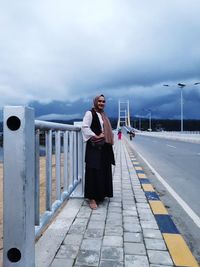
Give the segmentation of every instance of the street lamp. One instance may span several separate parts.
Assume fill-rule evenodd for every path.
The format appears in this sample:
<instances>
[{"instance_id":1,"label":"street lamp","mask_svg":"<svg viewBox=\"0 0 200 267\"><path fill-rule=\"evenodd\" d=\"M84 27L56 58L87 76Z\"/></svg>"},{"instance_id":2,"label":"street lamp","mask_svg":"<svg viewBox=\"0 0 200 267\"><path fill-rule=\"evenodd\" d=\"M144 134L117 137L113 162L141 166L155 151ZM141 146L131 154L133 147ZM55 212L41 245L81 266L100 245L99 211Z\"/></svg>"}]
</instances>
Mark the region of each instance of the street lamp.
<instances>
[{"instance_id":1,"label":"street lamp","mask_svg":"<svg viewBox=\"0 0 200 267\"><path fill-rule=\"evenodd\" d=\"M182 83L178 83L178 85L181 90L181 96L180 94L181 98L181 133L183 133L183 89L186 85Z\"/></svg>"},{"instance_id":2,"label":"street lamp","mask_svg":"<svg viewBox=\"0 0 200 267\"><path fill-rule=\"evenodd\" d=\"M151 118L152 118L151 114L151 110L149 108L148 112L149 110L149 130L152 131L151 124Z\"/></svg>"},{"instance_id":3,"label":"street lamp","mask_svg":"<svg viewBox=\"0 0 200 267\"><path fill-rule=\"evenodd\" d=\"M138 128L141 132L141 115L137 115L136 113L135 117L138 118L139 122Z\"/></svg>"},{"instance_id":4,"label":"street lamp","mask_svg":"<svg viewBox=\"0 0 200 267\"><path fill-rule=\"evenodd\" d=\"M186 85L182 83L179 83L177 84L181 90L180 99L181 97L181 120L180 118L181 122L181 133L183 133L183 89ZM168 87L171 85L165 84L163 84L163 86ZM198 84L197 82L196 84Z\"/></svg>"},{"instance_id":5,"label":"street lamp","mask_svg":"<svg viewBox=\"0 0 200 267\"><path fill-rule=\"evenodd\" d=\"M141 115L139 118L139 129L141 132Z\"/></svg>"},{"instance_id":6,"label":"street lamp","mask_svg":"<svg viewBox=\"0 0 200 267\"><path fill-rule=\"evenodd\" d=\"M179 83L177 84L181 90L180 96L181 100L181 133L183 133L183 89L186 85L187 84ZM200 84L200 82L196 82L192 85L196 85L195 86ZM163 84L163 86L168 87L171 85L165 84Z\"/></svg>"},{"instance_id":7,"label":"street lamp","mask_svg":"<svg viewBox=\"0 0 200 267\"><path fill-rule=\"evenodd\" d=\"M149 112L148 116L149 114L149 131L152 131L151 124L151 118L152 118L151 114L152 116L151 111L152 113L151 109L144 109L144 111L148 111Z\"/></svg>"}]
</instances>

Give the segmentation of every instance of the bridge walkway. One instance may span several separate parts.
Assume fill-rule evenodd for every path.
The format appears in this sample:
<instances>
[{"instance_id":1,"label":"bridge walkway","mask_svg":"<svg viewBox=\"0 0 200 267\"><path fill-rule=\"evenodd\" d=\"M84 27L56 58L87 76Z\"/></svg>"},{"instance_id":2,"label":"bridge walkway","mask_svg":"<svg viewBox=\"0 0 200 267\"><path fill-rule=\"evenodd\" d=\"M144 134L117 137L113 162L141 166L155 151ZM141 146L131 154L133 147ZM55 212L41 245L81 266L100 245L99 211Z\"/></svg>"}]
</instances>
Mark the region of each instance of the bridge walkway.
<instances>
[{"instance_id":1,"label":"bridge walkway","mask_svg":"<svg viewBox=\"0 0 200 267\"><path fill-rule=\"evenodd\" d=\"M146 267L189 266L198 267L197 263L172 221L167 211L142 170L126 140L125 139L120 141L116 141L115 151L116 165L113 170L114 197L106 200L98 206L97 210L91 210L88 206L87 201L83 199L71 198L56 218L36 244L36 267L69 267L74 266L78 267L89 266L112 267Z\"/></svg>"}]
</instances>

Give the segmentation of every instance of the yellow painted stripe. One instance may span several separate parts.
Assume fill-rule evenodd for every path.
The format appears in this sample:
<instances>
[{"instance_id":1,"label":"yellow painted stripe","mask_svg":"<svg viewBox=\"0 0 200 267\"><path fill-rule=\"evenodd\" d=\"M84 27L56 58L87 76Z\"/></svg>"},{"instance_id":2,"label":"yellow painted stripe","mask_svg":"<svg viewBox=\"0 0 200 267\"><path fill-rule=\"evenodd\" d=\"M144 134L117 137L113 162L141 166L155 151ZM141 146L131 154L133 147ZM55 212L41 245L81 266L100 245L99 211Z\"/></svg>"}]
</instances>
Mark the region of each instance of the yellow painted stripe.
<instances>
[{"instance_id":1,"label":"yellow painted stripe","mask_svg":"<svg viewBox=\"0 0 200 267\"><path fill-rule=\"evenodd\" d=\"M199 267L199 266L196 260L192 254L186 243L180 234L170 234L164 233L163 236L173 260L176 266L184 266L195 267Z\"/></svg>"},{"instance_id":2,"label":"yellow painted stripe","mask_svg":"<svg viewBox=\"0 0 200 267\"><path fill-rule=\"evenodd\" d=\"M162 202L158 200L157 202L157 200L155 201L149 200L149 203L151 207L154 214L168 214L168 213Z\"/></svg>"},{"instance_id":3,"label":"yellow painted stripe","mask_svg":"<svg viewBox=\"0 0 200 267\"><path fill-rule=\"evenodd\" d=\"M133 164L135 164L139 165L139 162L137 161L133 161Z\"/></svg>"},{"instance_id":4,"label":"yellow painted stripe","mask_svg":"<svg viewBox=\"0 0 200 267\"><path fill-rule=\"evenodd\" d=\"M147 178L145 174L143 173L139 173L137 174L139 178Z\"/></svg>"},{"instance_id":5,"label":"yellow painted stripe","mask_svg":"<svg viewBox=\"0 0 200 267\"><path fill-rule=\"evenodd\" d=\"M136 166L135 165L135 170L142 170L142 167Z\"/></svg>"},{"instance_id":6,"label":"yellow painted stripe","mask_svg":"<svg viewBox=\"0 0 200 267\"><path fill-rule=\"evenodd\" d=\"M151 191L151 192L155 191L151 184L142 184L142 186L145 192L146 191Z\"/></svg>"}]
</instances>

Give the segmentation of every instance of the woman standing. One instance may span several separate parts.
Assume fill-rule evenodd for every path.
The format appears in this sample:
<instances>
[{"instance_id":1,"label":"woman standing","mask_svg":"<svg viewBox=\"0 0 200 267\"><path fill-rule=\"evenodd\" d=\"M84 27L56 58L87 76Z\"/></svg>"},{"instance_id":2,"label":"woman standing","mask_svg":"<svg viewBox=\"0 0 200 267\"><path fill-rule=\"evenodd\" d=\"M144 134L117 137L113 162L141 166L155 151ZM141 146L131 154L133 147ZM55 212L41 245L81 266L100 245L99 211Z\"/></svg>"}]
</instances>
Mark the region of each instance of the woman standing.
<instances>
[{"instance_id":1,"label":"woman standing","mask_svg":"<svg viewBox=\"0 0 200 267\"><path fill-rule=\"evenodd\" d=\"M87 142L86 147L85 160L86 164L85 171L85 198L89 199L89 204L92 209L96 209L98 202L103 201L105 197L113 197L112 171L111 164L115 164L113 149L112 147L113 143L113 135L111 126L110 122L108 118L104 112L105 103L105 99L104 95L96 96L93 102L93 108L85 113L83 120L82 132L84 141Z\"/></svg>"}]
</instances>

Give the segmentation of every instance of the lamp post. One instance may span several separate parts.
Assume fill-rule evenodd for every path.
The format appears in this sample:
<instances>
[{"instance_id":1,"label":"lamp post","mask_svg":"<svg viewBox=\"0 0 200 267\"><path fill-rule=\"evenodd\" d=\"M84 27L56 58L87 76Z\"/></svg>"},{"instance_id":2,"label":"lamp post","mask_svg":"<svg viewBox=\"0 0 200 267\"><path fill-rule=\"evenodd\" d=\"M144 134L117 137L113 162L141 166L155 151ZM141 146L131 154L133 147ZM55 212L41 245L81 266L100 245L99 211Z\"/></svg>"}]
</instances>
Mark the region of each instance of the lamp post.
<instances>
[{"instance_id":1,"label":"lamp post","mask_svg":"<svg viewBox=\"0 0 200 267\"><path fill-rule=\"evenodd\" d=\"M137 115L136 113L135 117L138 118L138 128L141 132L141 115Z\"/></svg>"},{"instance_id":2,"label":"lamp post","mask_svg":"<svg viewBox=\"0 0 200 267\"><path fill-rule=\"evenodd\" d=\"M141 117L139 117L139 129L141 132Z\"/></svg>"},{"instance_id":3,"label":"lamp post","mask_svg":"<svg viewBox=\"0 0 200 267\"><path fill-rule=\"evenodd\" d=\"M178 85L180 89L181 95L180 93L181 101L181 133L183 133L183 89L186 85L182 83L178 83Z\"/></svg>"},{"instance_id":4,"label":"lamp post","mask_svg":"<svg viewBox=\"0 0 200 267\"><path fill-rule=\"evenodd\" d=\"M184 103L183 98L183 89L186 85L187 84L179 83L177 84L180 89L180 93L181 105L181 112L180 116L181 124L181 132L182 134L184 129L183 120L183 111L184 113L183 106ZM200 84L200 82L196 82L192 85L196 85L195 86ZM168 87L171 85L165 84L163 84L163 86Z\"/></svg>"},{"instance_id":5,"label":"lamp post","mask_svg":"<svg viewBox=\"0 0 200 267\"><path fill-rule=\"evenodd\" d=\"M148 112L149 118L149 131L152 131L151 124L151 117L152 119L151 113L151 109L144 109L144 111L148 111L149 113Z\"/></svg>"},{"instance_id":6,"label":"lamp post","mask_svg":"<svg viewBox=\"0 0 200 267\"><path fill-rule=\"evenodd\" d=\"M151 116L152 118L151 114L151 110L149 108L148 112L149 110L149 130L152 131L151 124Z\"/></svg>"},{"instance_id":7,"label":"lamp post","mask_svg":"<svg viewBox=\"0 0 200 267\"><path fill-rule=\"evenodd\" d=\"M181 90L180 91L181 108L180 116L181 124L181 130L180 128L182 134L183 132L183 89L186 85L187 84L179 83L177 84ZM163 84L163 86L168 87L171 85L165 84Z\"/></svg>"}]
</instances>

